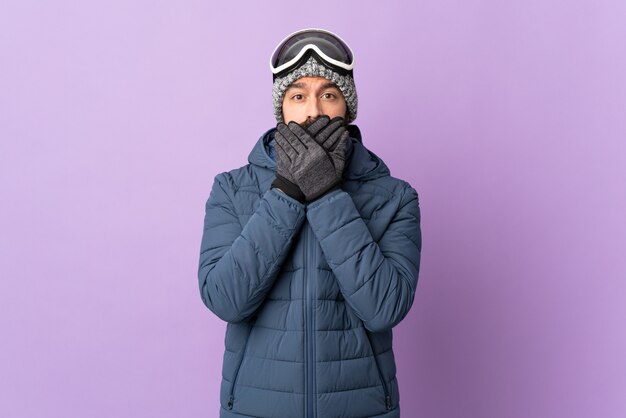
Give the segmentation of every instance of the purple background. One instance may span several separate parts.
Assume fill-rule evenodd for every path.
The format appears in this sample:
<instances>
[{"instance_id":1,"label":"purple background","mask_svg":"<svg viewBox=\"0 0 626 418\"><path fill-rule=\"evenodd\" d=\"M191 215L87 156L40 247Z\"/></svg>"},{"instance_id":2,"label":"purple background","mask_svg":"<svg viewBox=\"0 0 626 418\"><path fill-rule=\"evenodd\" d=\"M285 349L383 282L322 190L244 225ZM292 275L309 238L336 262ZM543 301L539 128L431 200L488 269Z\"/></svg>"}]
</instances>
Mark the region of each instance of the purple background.
<instances>
[{"instance_id":1,"label":"purple background","mask_svg":"<svg viewBox=\"0 0 626 418\"><path fill-rule=\"evenodd\" d=\"M355 75L360 99L359 118L365 144L385 160L395 176L408 180L420 193L423 239L422 268L414 308L394 332L403 416L437 418L626 417L626 3L622 1L523 1L430 0L418 2L302 2L112 1L104 2L3 0L0 15L0 417L216 417L225 325L200 302L196 273L205 202L215 174L244 164L249 151L262 132L274 125L268 59L277 41L300 27L320 26L340 33L356 51Z\"/></svg>"}]
</instances>

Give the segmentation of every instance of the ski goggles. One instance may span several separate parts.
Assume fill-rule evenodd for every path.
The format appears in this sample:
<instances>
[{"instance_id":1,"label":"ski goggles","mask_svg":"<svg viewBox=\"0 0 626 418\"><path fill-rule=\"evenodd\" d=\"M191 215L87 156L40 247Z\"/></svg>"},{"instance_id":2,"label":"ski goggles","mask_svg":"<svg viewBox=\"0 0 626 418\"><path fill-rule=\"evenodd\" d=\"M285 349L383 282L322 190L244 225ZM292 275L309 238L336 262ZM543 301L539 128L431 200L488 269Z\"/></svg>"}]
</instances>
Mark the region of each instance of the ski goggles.
<instances>
[{"instance_id":1,"label":"ski goggles","mask_svg":"<svg viewBox=\"0 0 626 418\"><path fill-rule=\"evenodd\" d=\"M288 36L280 42L273 52L270 61L270 66L274 80L278 78L305 63L309 56L313 55L319 58L323 64L343 75L351 74L354 66L354 57L352 51L346 43L336 35L326 30L312 28L298 31Z\"/></svg>"}]
</instances>

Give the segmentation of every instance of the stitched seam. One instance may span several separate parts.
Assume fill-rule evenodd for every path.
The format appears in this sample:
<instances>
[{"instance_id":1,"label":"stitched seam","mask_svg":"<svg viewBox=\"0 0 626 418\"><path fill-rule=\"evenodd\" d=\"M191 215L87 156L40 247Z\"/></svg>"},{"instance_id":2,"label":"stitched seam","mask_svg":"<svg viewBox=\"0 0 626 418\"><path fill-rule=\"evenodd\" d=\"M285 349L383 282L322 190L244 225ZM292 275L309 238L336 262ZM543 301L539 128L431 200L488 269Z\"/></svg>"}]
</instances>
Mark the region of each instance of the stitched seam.
<instances>
[{"instance_id":1,"label":"stitched seam","mask_svg":"<svg viewBox=\"0 0 626 418\"><path fill-rule=\"evenodd\" d=\"M261 328L266 329L283 332L304 332L303 330L289 329L275 328L267 326L261 325L257 322L254 326L256 328ZM331 329L320 329L314 330L317 332L333 332L346 331L350 331L362 328L365 328L362 326L359 326L351 328Z\"/></svg>"},{"instance_id":2,"label":"stitched seam","mask_svg":"<svg viewBox=\"0 0 626 418\"><path fill-rule=\"evenodd\" d=\"M320 243L326 240L343 229L344 228L351 223L358 221L360 219L357 217L355 217L343 223L340 227L333 231L332 231L327 235L320 240Z\"/></svg>"},{"instance_id":3,"label":"stitched seam","mask_svg":"<svg viewBox=\"0 0 626 418\"><path fill-rule=\"evenodd\" d=\"M291 329L287 329L275 328L258 324L257 322L254 326L256 328L268 329L271 330L283 332L296 332L300 333L304 332L303 330Z\"/></svg>"},{"instance_id":4,"label":"stitched seam","mask_svg":"<svg viewBox=\"0 0 626 418\"><path fill-rule=\"evenodd\" d=\"M403 236L408 240L415 245L415 247L419 249L419 247L414 239L410 237L405 233L399 229L393 229L386 231L385 234L381 237L379 241L380 241L384 240L388 233L391 232L397 233Z\"/></svg>"},{"instance_id":5,"label":"stitched seam","mask_svg":"<svg viewBox=\"0 0 626 418\"><path fill-rule=\"evenodd\" d=\"M253 241L249 240L244 234L240 235L243 240L247 242L254 251L257 254L263 258L264 265L265 264L272 264L272 261L266 257L264 253L261 250Z\"/></svg>"},{"instance_id":6,"label":"stitched seam","mask_svg":"<svg viewBox=\"0 0 626 418\"><path fill-rule=\"evenodd\" d=\"M293 394L304 395L304 393L292 391L288 391L276 389L272 389L259 387L256 386L243 384L238 382L236 386L243 387L247 387L260 390L275 392L288 393Z\"/></svg>"},{"instance_id":7,"label":"stitched seam","mask_svg":"<svg viewBox=\"0 0 626 418\"><path fill-rule=\"evenodd\" d=\"M285 230L278 225L263 216L260 216L261 220L262 219L269 225L279 233L283 238L288 239L289 239L289 231L293 230L293 226L287 230ZM297 220L296 218L296 222L297 224Z\"/></svg>"},{"instance_id":8,"label":"stitched seam","mask_svg":"<svg viewBox=\"0 0 626 418\"><path fill-rule=\"evenodd\" d=\"M372 388L376 387L380 387L383 385L381 384L377 384L377 385L361 387L356 388L346 389L334 391L322 392L318 392L318 394L329 394L346 392L360 390Z\"/></svg>"},{"instance_id":9,"label":"stitched seam","mask_svg":"<svg viewBox=\"0 0 626 418\"><path fill-rule=\"evenodd\" d=\"M357 249L354 253L349 256L348 256L339 262L335 263L333 263L336 267L342 265L346 262L351 258L357 255L363 251L366 247L372 244L375 244L374 241L369 241ZM329 234L329 236L327 238L331 236ZM324 240L326 239L325 237Z\"/></svg>"},{"instance_id":10,"label":"stitched seam","mask_svg":"<svg viewBox=\"0 0 626 418\"><path fill-rule=\"evenodd\" d=\"M284 360L271 358L261 357L248 354L247 353L246 358L252 358L261 360L274 361L279 362L296 363L300 363L300 364L304 363L304 361L292 360Z\"/></svg>"},{"instance_id":11,"label":"stitched seam","mask_svg":"<svg viewBox=\"0 0 626 418\"><path fill-rule=\"evenodd\" d=\"M355 357L338 359L334 360L317 360L316 363L324 363L346 361L365 358L375 357L372 355L366 355L368 356ZM303 363L303 361L291 360L283 360L250 355L251 354L247 354L246 357L255 358L264 360L279 361L284 362ZM392 347L388 349L383 351L374 355L380 356L388 352L392 351ZM233 354L238 354L239 352L226 349L224 350ZM227 381L230 382L226 377L223 378Z\"/></svg>"},{"instance_id":12,"label":"stitched seam","mask_svg":"<svg viewBox=\"0 0 626 418\"><path fill-rule=\"evenodd\" d=\"M262 275L261 281L265 281L269 275L274 269L276 265L280 260L280 257L277 257L271 265L269 269L267 269L267 270L263 276ZM283 242L283 244L279 252L280 253L282 253L285 249L291 240L287 239Z\"/></svg>"},{"instance_id":13,"label":"stitched seam","mask_svg":"<svg viewBox=\"0 0 626 418\"><path fill-rule=\"evenodd\" d=\"M316 332L329 332L348 331L352 331L358 329L365 328L362 326L358 326L356 327L350 328L332 329L317 329Z\"/></svg>"},{"instance_id":14,"label":"stitched seam","mask_svg":"<svg viewBox=\"0 0 626 418\"><path fill-rule=\"evenodd\" d=\"M384 263L385 260L383 256L383 259L370 275L367 280L362 283L358 288L351 293L348 297L351 297L368 283L375 277L378 271Z\"/></svg>"},{"instance_id":15,"label":"stitched seam","mask_svg":"<svg viewBox=\"0 0 626 418\"><path fill-rule=\"evenodd\" d=\"M379 353L378 353L374 355L370 355L358 357L346 358L339 359L333 360L318 360L317 363L324 363L337 362L353 360L367 358L373 358L375 355L378 356L382 355L392 350L391 348Z\"/></svg>"}]
</instances>

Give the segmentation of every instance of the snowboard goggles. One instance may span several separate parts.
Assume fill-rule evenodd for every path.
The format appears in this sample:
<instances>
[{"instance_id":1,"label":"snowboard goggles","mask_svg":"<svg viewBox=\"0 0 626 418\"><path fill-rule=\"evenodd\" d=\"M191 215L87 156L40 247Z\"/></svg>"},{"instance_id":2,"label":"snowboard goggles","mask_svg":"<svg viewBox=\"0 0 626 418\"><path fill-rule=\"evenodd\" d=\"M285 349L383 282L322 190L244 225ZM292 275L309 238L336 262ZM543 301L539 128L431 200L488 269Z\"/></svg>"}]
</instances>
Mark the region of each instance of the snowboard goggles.
<instances>
[{"instance_id":1,"label":"snowboard goggles","mask_svg":"<svg viewBox=\"0 0 626 418\"><path fill-rule=\"evenodd\" d=\"M274 79L275 79L305 63L309 56L313 55L319 58L323 64L343 75L351 74L354 66L354 57L351 49L343 40L333 33L322 29L311 28L298 31L288 36L278 44L273 53L270 60L270 66Z\"/></svg>"}]
</instances>

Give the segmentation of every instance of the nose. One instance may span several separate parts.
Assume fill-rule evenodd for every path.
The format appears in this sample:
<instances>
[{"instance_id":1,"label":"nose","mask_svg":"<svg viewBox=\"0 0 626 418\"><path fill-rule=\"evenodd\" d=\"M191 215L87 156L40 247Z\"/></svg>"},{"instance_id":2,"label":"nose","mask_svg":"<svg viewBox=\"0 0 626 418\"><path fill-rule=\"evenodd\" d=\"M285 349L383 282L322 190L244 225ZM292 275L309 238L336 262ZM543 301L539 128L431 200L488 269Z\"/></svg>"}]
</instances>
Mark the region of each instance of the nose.
<instances>
[{"instance_id":1,"label":"nose","mask_svg":"<svg viewBox=\"0 0 626 418\"><path fill-rule=\"evenodd\" d=\"M311 99L307 101L306 114L307 119L311 119L314 120L316 119L322 114L321 103L320 99L316 97L312 97Z\"/></svg>"}]
</instances>

